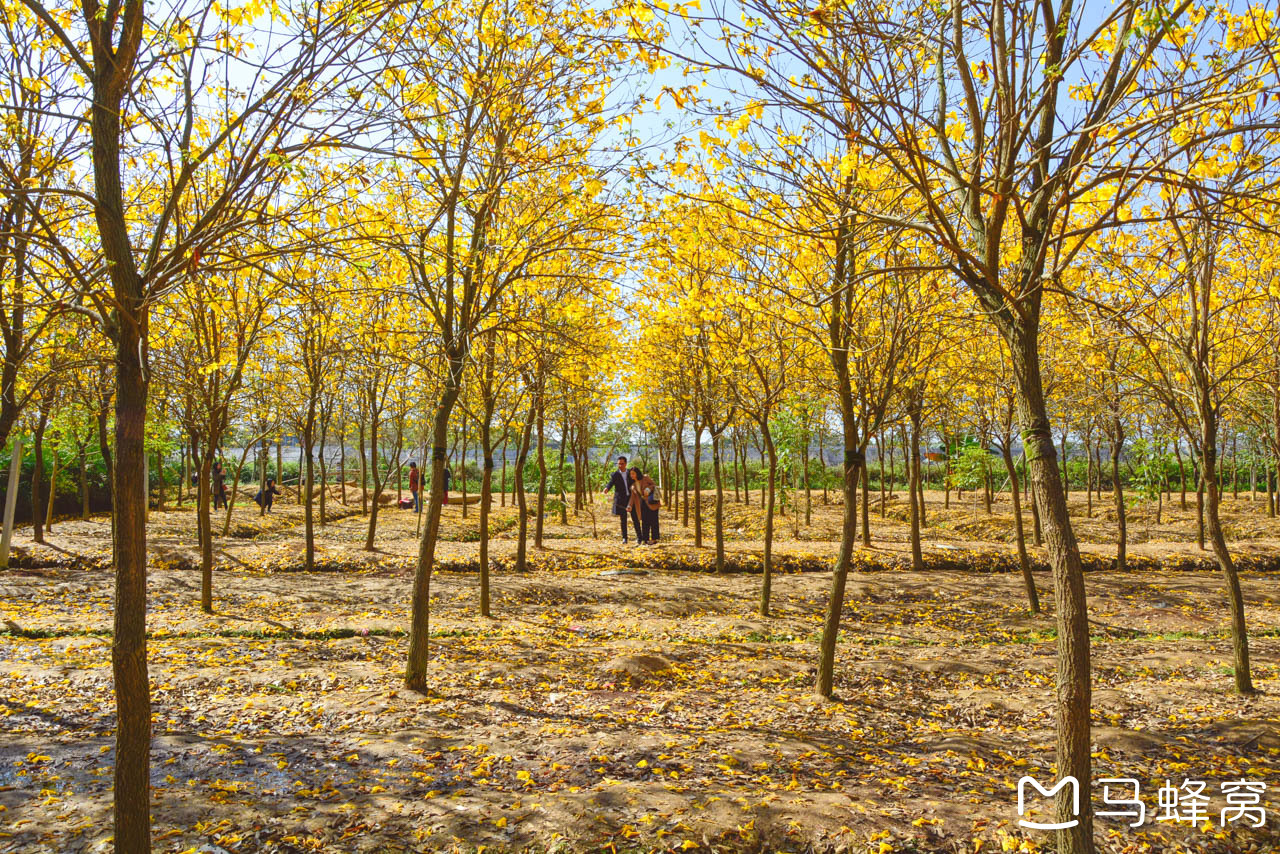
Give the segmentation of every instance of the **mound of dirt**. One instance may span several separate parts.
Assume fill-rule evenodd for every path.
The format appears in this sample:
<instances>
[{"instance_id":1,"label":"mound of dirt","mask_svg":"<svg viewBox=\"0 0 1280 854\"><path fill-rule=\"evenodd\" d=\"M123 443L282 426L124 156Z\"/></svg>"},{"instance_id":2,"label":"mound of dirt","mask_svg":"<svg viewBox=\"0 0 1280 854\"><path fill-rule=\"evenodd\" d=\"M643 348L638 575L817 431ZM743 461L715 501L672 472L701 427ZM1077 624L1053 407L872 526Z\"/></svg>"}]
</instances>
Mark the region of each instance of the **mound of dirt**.
<instances>
[{"instance_id":1,"label":"mound of dirt","mask_svg":"<svg viewBox=\"0 0 1280 854\"><path fill-rule=\"evenodd\" d=\"M644 680L670 671L672 665L670 661L659 655L644 654L616 656L601 666L600 670L610 675L623 676L633 680Z\"/></svg>"}]
</instances>

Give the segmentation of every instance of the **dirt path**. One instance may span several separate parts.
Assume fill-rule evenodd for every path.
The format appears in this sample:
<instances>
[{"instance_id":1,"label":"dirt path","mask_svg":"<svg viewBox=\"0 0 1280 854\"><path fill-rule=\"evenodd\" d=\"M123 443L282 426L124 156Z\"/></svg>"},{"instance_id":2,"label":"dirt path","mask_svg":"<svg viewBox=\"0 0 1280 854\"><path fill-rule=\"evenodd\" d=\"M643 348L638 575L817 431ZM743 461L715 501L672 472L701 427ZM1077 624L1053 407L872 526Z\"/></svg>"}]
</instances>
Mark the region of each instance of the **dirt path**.
<instances>
[{"instance_id":1,"label":"dirt path","mask_svg":"<svg viewBox=\"0 0 1280 854\"><path fill-rule=\"evenodd\" d=\"M260 537L220 540L219 551L236 557L215 575L218 615L198 612L198 572L158 568L151 573L150 652L155 722L153 761L157 850L249 851L544 850L965 851L1034 850L1046 835L1017 829L1015 783L1022 774L1052 777L1053 616L1026 616L1017 576L963 572L857 572L851 578L837 668L838 703L817 702L812 695L816 646L830 578L827 572L788 573L776 579L773 618L756 616L759 577L635 569L635 550L607 540L552 538L537 572L495 574L493 621L476 617L476 575L442 571L433 585L432 694L426 699L401 690L411 577L394 569L412 554L411 516L387 513L384 551L363 561L361 517L328 526L322 547L363 570L306 574L261 571L269 556L299 547L289 514L265 526ZM1099 819L1101 851L1277 851L1280 823L1280 591L1275 574L1244 574L1259 698L1242 700L1230 691L1227 615L1216 572L1092 573L1087 578L1094 632L1095 774L1140 779L1151 818L1140 830ZM113 708L109 660L112 577L107 570L15 569L1 577L0 696L0 851L108 851ZM1216 826L1223 780L1267 781L1268 826L1197 829L1155 821L1157 788L1189 778L1207 781ZM58 523L51 543L72 556L103 549L101 521ZM157 550L178 549L189 514L155 514ZM474 555L461 518L452 520L447 555ZM692 555L687 532L672 526L675 544L639 554ZM792 542L783 552L826 554L830 543ZM744 537L730 546L749 552L755 542Z\"/></svg>"}]
</instances>

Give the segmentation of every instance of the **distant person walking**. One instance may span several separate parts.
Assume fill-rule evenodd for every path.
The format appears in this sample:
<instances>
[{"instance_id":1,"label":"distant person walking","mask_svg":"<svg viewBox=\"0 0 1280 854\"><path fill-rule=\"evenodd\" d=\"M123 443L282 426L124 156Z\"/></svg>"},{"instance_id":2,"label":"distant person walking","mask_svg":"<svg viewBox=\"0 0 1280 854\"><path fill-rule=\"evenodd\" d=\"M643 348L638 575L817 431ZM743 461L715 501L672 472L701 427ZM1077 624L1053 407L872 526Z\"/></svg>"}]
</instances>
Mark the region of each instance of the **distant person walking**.
<instances>
[{"instance_id":1,"label":"distant person walking","mask_svg":"<svg viewBox=\"0 0 1280 854\"><path fill-rule=\"evenodd\" d=\"M283 493L276 486L274 478L268 478L265 486L255 497L255 501L260 505L263 514L271 512L273 505L274 497Z\"/></svg>"},{"instance_id":2,"label":"distant person walking","mask_svg":"<svg viewBox=\"0 0 1280 854\"><path fill-rule=\"evenodd\" d=\"M622 541L628 543L627 516L631 489L627 471L627 458L620 455L617 459L617 470L612 473L603 491L613 490L613 497L612 514L620 518ZM637 525L635 534L639 539L640 531Z\"/></svg>"},{"instance_id":3,"label":"distant person walking","mask_svg":"<svg viewBox=\"0 0 1280 854\"><path fill-rule=\"evenodd\" d=\"M227 504L226 474L223 468L221 461L214 461L211 473L211 488L213 497L214 505L213 509L225 508Z\"/></svg>"},{"instance_id":4,"label":"distant person walking","mask_svg":"<svg viewBox=\"0 0 1280 854\"><path fill-rule=\"evenodd\" d=\"M413 510L415 513L420 512L421 506L420 490L421 486L421 471L418 467L416 461L409 462L409 489L411 493L413 502Z\"/></svg>"}]
</instances>

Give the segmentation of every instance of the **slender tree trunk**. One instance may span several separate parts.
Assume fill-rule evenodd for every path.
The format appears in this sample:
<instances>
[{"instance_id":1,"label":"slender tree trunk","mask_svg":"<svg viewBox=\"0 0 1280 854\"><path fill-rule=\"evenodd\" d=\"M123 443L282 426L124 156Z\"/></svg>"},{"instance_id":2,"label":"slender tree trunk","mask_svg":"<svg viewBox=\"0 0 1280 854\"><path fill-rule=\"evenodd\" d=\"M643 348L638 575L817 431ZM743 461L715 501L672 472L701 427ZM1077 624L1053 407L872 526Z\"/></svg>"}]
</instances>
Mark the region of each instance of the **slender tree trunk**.
<instances>
[{"instance_id":1,"label":"slender tree trunk","mask_svg":"<svg viewBox=\"0 0 1280 854\"><path fill-rule=\"evenodd\" d=\"M85 445L80 445L78 454L80 467L81 520L86 521L90 518L90 494L88 477L87 456L87 449Z\"/></svg>"},{"instance_id":2,"label":"slender tree trunk","mask_svg":"<svg viewBox=\"0 0 1280 854\"><path fill-rule=\"evenodd\" d=\"M1010 479L1011 502L1015 523L1015 534L1017 553L1027 595L1030 614L1040 614L1040 604L1029 558L1026 547L1024 527L1021 511L1021 503L1018 474L1013 458L1010 437L1005 437L1001 444L1002 456L1006 471Z\"/></svg>"},{"instance_id":3,"label":"slender tree trunk","mask_svg":"<svg viewBox=\"0 0 1280 854\"><path fill-rule=\"evenodd\" d=\"M1092 447L1091 436L1086 435L1085 441L1086 463L1086 480L1085 484L1086 500L1086 518L1093 518L1093 494L1094 472L1094 460Z\"/></svg>"},{"instance_id":4,"label":"slender tree trunk","mask_svg":"<svg viewBox=\"0 0 1280 854\"><path fill-rule=\"evenodd\" d=\"M919 418L913 414L911 421L910 437L908 445L907 428L903 426L903 434L905 450L904 457L906 472L910 519L910 540L913 570L923 571L924 567L922 552L921 534L922 516L921 512L922 496L919 490L919 482L921 478L921 465L919 449L920 437L920 425Z\"/></svg>"},{"instance_id":5,"label":"slender tree trunk","mask_svg":"<svg viewBox=\"0 0 1280 854\"><path fill-rule=\"evenodd\" d=\"M871 534L869 524L869 466L864 465L862 468L861 477L862 500L861 505L862 526L861 533L863 547L871 548Z\"/></svg>"},{"instance_id":6,"label":"slender tree trunk","mask_svg":"<svg viewBox=\"0 0 1280 854\"><path fill-rule=\"evenodd\" d=\"M213 613L212 576L213 566L211 506L212 493L211 472L216 451L216 447L209 443L203 450L200 461L200 471L197 498L197 523L198 539L201 551L201 610L207 613Z\"/></svg>"},{"instance_id":7,"label":"slender tree trunk","mask_svg":"<svg viewBox=\"0 0 1280 854\"><path fill-rule=\"evenodd\" d=\"M522 572L527 570L528 519L527 496L524 484L524 471L532 439L532 433L537 413L537 404L536 399L532 404L520 437L514 469L514 490L518 516L518 540L515 567L516 572Z\"/></svg>"},{"instance_id":8,"label":"slender tree trunk","mask_svg":"<svg viewBox=\"0 0 1280 854\"><path fill-rule=\"evenodd\" d=\"M48 412L41 412L38 419L34 433L33 450L34 458L33 473L30 488L33 530L33 540L37 543L44 543L44 523L46 506L41 502L41 489L45 471L44 464L44 458L43 439L48 419Z\"/></svg>"},{"instance_id":9,"label":"slender tree trunk","mask_svg":"<svg viewBox=\"0 0 1280 854\"><path fill-rule=\"evenodd\" d=\"M431 490L427 501L428 517L421 537L411 603L411 626L408 658L406 663L405 684L409 690L424 694L428 691L427 673L429 658L430 586L443 503L443 482L447 447L449 418L460 394L464 355L450 353L444 391L436 407L432 423L432 463ZM363 440L361 451L363 467Z\"/></svg>"},{"instance_id":10,"label":"slender tree trunk","mask_svg":"<svg viewBox=\"0 0 1280 854\"><path fill-rule=\"evenodd\" d=\"M558 476L561 507L560 513L562 526L568 524L567 511L567 498L564 488L564 467L566 455L566 449L568 430L568 418L567 409L563 414L558 463Z\"/></svg>"},{"instance_id":11,"label":"slender tree trunk","mask_svg":"<svg viewBox=\"0 0 1280 854\"><path fill-rule=\"evenodd\" d=\"M763 573L760 607L760 615L766 617L770 615L770 603L772 580L772 543L773 539L777 465L777 452L767 423L762 423L761 429L764 446L768 461L768 472L766 486L768 494L766 508L764 536Z\"/></svg>"},{"instance_id":12,"label":"slender tree trunk","mask_svg":"<svg viewBox=\"0 0 1280 854\"><path fill-rule=\"evenodd\" d=\"M843 486L844 508L840 549L834 569L826 614L820 644L817 689L819 696L830 699L834 695L835 655L849 569L851 565L857 531L858 507L857 497L862 467L866 464L865 453L859 442L853 402L852 379L849 371L847 350L833 346L830 352L837 381L837 394L840 406L843 435ZM831 324L833 341L838 340L838 328L843 325L837 306Z\"/></svg>"},{"instance_id":13,"label":"slender tree trunk","mask_svg":"<svg viewBox=\"0 0 1280 854\"><path fill-rule=\"evenodd\" d=\"M368 469L366 460L365 437L365 426L362 418L358 428L358 447L360 462L360 479L361 511L363 516L369 514L368 497Z\"/></svg>"},{"instance_id":14,"label":"slender tree trunk","mask_svg":"<svg viewBox=\"0 0 1280 854\"><path fill-rule=\"evenodd\" d=\"M701 473L700 467L702 442L701 441L702 425L695 421L694 425L695 433L694 439L693 476L694 506L693 510L694 518L695 548L703 548L702 531Z\"/></svg>"},{"instance_id":15,"label":"slender tree trunk","mask_svg":"<svg viewBox=\"0 0 1280 854\"><path fill-rule=\"evenodd\" d=\"M1112 423L1110 456L1117 527L1117 540L1116 567L1117 571L1124 571L1126 567L1127 538L1126 517L1123 489L1120 476L1120 459L1124 438L1123 428L1118 418L1113 415Z\"/></svg>"},{"instance_id":16,"label":"slender tree trunk","mask_svg":"<svg viewBox=\"0 0 1280 854\"><path fill-rule=\"evenodd\" d=\"M1068 463L1067 445L1068 431L1064 425L1061 437L1061 453L1062 479L1064 500L1069 502L1070 486Z\"/></svg>"},{"instance_id":17,"label":"slender tree trunk","mask_svg":"<svg viewBox=\"0 0 1280 854\"><path fill-rule=\"evenodd\" d=\"M379 460L378 438L379 432L379 415L371 415L369 437L369 453L373 490L369 510L369 520L367 530L365 546L365 551L374 551L377 524L380 506L381 493L385 481L380 472L381 468ZM373 408L373 399L374 392L370 390L371 411ZM310 474L310 466L307 473Z\"/></svg>"},{"instance_id":18,"label":"slender tree trunk","mask_svg":"<svg viewBox=\"0 0 1280 854\"><path fill-rule=\"evenodd\" d=\"M329 415L322 413L319 421L320 431L318 446L319 452L318 456L319 478L319 523L322 528L326 526L327 522L327 471L325 459Z\"/></svg>"},{"instance_id":19,"label":"slender tree trunk","mask_svg":"<svg viewBox=\"0 0 1280 854\"><path fill-rule=\"evenodd\" d=\"M1205 520L1213 552L1226 583L1231 622L1235 692L1246 696L1256 693L1251 677L1248 637L1243 597L1237 569L1227 547L1220 520L1220 492L1217 475L1216 444L1216 414L1208 400L1207 393L1202 392L1201 407L1202 428L1201 445L1201 491L1205 496Z\"/></svg>"},{"instance_id":20,"label":"slender tree trunk","mask_svg":"<svg viewBox=\"0 0 1280 854\"><path fill-rule=\"evenodd\" d=\"M48 482L49 490L48 488L47 504L45 516L46 524L46 533L52 533L55 509L56 487L56 480L58 469L58 459L55 447L52 457L52 464Z\"/></svg>"},{"instance_id":21,"label":"slender tree trunk","mask_svg":"<svg viewBox=\"0 0 1280 854\"><path fill-rule=\"evenodd\" d=\"M1184 512L1187 510L1187 486L1186 471L1181 454L1179 441L1174 441L1173 445L1179 471L1180 489L1180 510Z\"/></svg>"},{"instance_id":22,"label":"slender tree trunk","mask_svg":"<svg viewBox=\"0 0 1280 854\"><path fill-rule=\"evenodd\" d=\"M304 501L304 571L311 572L315 571L314 492L312 486L314 474L314 435L316 415L316 396L314 392L309 395L307 414L301 437L307 485ZM373 534L372 517L366 548L370 548L370 543ZM262 502L265 508L266 500L265 493ZM300 481L303 474L300 469Z\"/></svg>"},{"instance_id":23,"label":"slender tree trunk","mask_svg":"<svg viewBox=\"0 0 1280 854\"><path fill-rule=\"evenodd\" d=\"M344 420L339 427L340 446L339 459L340 501L345 507L347 504L346 475L346 449L345 445L346 437L346 425ZM425 471L427 461L423 460L423 468Z\"/></svg>"},{"instance_id":24,"label":"slender tree trunk","mask_svg":"<svg viewBox=\"0 0 1280 854\"><path fill-rule=\"evenodd\" d=\"M1196 505L1198 548L1202 551L1206 549L1205 491L1204 472L1198 465L1192 464L1192 474L1196 482Z\"/></svg>"},{"instance_id":25,"label":"slender tree trunk","mask_svg":"<svg viewBox=\"0 0 1280 854\"><path fill-rule=\"evenodd\" d=\"M891 489L886 490L886 477L885 456L886 448L883 428L877 438L877 454L879 470L880 514L882 519L887 518L887 503L888 495L893 493ZM890 474L892 474L892 466L890 466Z\"/></svg>"},{"instance_id":26,"label":"slender tree trunk","mask_svg":"<svg viewBox=\"0 0 1280 854\"><path fill-rule=\"evenodd\" d=\"M716 487L715 525L716 573L722 573L726 572L725 552L724 511L724 491L722 471L721 446L721 434L713 432L712 437L713 465Z\"/></svg>"},{"instance_id":27,"label":"slender tree trunk","mask_svg":"<svg viewBox=\"0 0 1280 854\"><path fill-rule=\"evenodd\" d=\"M545 457L545 437L544 433L545 411L545 401L541 398L543 393L539 392L539 402L536 419L537 435L537 462L539 474L534 546L538 549L544 549L543 539L546 497L547 491L547 469Z\"/></svg>"}]
</instances>

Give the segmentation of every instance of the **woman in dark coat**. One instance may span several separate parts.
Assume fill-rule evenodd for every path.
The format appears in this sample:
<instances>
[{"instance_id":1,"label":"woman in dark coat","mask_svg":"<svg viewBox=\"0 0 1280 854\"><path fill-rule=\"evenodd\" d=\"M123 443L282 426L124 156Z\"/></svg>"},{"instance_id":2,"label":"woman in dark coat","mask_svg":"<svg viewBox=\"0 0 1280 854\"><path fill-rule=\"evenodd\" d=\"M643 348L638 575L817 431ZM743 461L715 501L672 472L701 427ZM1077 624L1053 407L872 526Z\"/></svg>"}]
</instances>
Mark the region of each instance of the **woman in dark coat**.
<instances>
[{"instance_id":1,"label":"woman in dark coat","mask_svg":"<svg viewBox=\"0 0 1280 854\"><path fill-rule=\"evenodd\" d=\"M637 545L643 545L647 544L640 517L642 503L641 501L639 485L642 479L642 471L637 467L631 467L628 473L628 480L629 492L627 508L634 525L634 529L637 533Z\"/></svg>"},{"instance_id":2,"label":"woman in dark coat","mask_svg":"<svg viewBox=\"0 0 1280 854\"><path fill-rule=\"evenodd\" d=\"M659 511L660 501L654 480L637 468L637 478L632 493L635 504L639 511L641 519L640 544L655 545L659 538Z\"/></svg>"}]
</instances>

